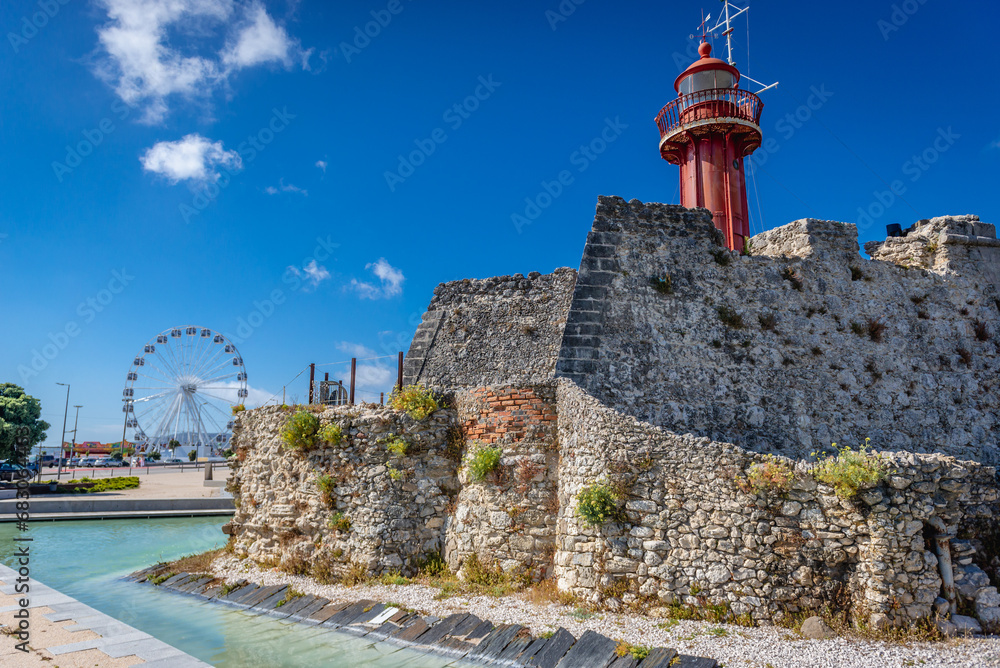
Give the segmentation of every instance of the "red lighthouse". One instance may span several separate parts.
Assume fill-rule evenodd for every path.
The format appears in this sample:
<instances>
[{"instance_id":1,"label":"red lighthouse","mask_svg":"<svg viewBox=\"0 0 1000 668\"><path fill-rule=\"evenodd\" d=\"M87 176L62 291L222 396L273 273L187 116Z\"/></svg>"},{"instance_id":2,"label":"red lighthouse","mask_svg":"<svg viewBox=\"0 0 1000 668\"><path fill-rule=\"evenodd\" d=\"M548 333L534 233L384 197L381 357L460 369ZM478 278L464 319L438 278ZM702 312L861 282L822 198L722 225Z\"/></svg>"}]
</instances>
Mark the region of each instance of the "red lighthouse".
<instances>
[{"instance_id":1,"label":"red lighthouse","mask_svg":"<svg viewBox=\"0 0 1000 668\"><path fill-rule=\"evenodd\" d=\"M745 239L749 237L749 220L743 159L761 145L761 131L759 125L762 103L757 95L739 88L740 73L734 66L711 56L711 45L704 41L699 48L700 57L676 78L674 86L679 96L663 108L655 119L660 131L660 154L666 161L680 166L680 201L684 207L703 207L711 211L716 227L724 233L726 244L730 249L743 250Z\"/></svg>"}]
</instances>

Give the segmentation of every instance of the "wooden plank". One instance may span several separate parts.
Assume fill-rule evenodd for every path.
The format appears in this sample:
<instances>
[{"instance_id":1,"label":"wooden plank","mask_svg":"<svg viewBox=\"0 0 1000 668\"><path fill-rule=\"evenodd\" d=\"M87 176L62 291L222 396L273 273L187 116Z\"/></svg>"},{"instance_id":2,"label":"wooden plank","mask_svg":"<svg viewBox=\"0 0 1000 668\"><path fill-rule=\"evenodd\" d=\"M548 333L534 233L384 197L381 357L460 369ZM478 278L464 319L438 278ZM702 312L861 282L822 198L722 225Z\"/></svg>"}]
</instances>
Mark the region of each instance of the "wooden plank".
<instances>
[{"instance_id":1,"label":"wooden plank","mask_svg":"<svg viewBox=\"0 0 1000 668\"><path fill-rule=\"evenodd\" d=\"M255 610L268 611L274 608L279 601L283 600L287 592L287 586L282 586L270 596L256 604L254 607Z\"/></svg>"},{"instance_id":2,"label":"wooden plank","mask_svg":"<svg viewBox=\"0 0 1000 668\"><path fill-rule=\"evenodd\" d=\"M250 596L246 597L241 600L241 603L251 608L254 607L279 591L284 591L285 587L284 585L273 585L260 588Z\"/></svg>"},{"instance_id":3,"label":"wooden plank","mask_svg":"<svg viewBox=\"0 0 1000 668\"><path fill-rule=\"evenodd\" d=\"M639 661L630 655L616 658L610 665L608 668L635 668L639 665Z\"/></svg>"},{"instance_id":4,"label":"wooden plank","mask_svg":"<svg viewBox=\"0 0 1000 668\"><path fill-rule=\"evenodd\" d=\"M275 611L287 617L306 607L315 601L316 597L313 595L307 595L303 596L298 596L288 601L278 609L277 607Z\"/></svg>"},{"instance_id":5,"label":"wooden plank","mask_svg":"<svg viewBox=\"0 0 1000 668\"><path fill-rule=\"evenodd\" d=\"M527 665L533 668L554 668L568 651L576 642L576 638L563 628L559 628L548 641L542 649L536 652Z\"/></svg>"},{"instance_id":6,"label":"wooden plank","mask_svg":"<svg viewBox=\"0 0 1000 668\"><path fill-rule=\"evenodd\" d=\"M644 659L640 665L641 668L667 668L678 654L674 649L660 647L652 649L649 655Z\"/></svg>"},{"instance_id":7,"label":"wooden plank","mask_svg":"<svg viewBox=\"0 0 1000 668\"><path fill-rule=\"evenodd\" d=\"M369 600L363 600L351 604L335 615L326 620L322 626L338 627L348 624L361 614L365 609L374 604L374 602Z\"/></svg>"},{"instance_id":8,"label":"wooden plank","mask_svg":"<svg viewBox=\"0 0 1000 668\"><path fill-rule=\"evenodd\" d=\"M606 668L616 657L615 649L618 643L606 637L593 631L588 630L581 637L570 649L558 664L556 668Z\"/></svg>"},{"instance_id":9,"label":"wooden plank","mask_svg":"<svg viewBox=\"0 0 1000 668\"><path fill-rule=\"evenodd\" d=\"M548 643L549 639L547 638L533 638L528 647L513 661L513 665L518 667L531 665L529 662L532 657L540 651Z\"/></svg>"}]
</instances>

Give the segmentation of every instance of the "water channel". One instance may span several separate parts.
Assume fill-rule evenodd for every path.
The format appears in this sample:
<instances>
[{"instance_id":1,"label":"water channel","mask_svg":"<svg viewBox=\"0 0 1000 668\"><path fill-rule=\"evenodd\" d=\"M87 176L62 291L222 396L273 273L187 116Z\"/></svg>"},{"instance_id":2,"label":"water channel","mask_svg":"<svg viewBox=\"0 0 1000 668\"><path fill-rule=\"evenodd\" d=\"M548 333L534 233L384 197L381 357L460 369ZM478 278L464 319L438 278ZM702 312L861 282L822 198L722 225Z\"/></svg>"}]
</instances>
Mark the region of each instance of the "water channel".
<instances>
[{"instance_id":1,"label":"water channel","mask_svg":"<svg viewBox=\"0 0 1000 668\"><path fill-rule=\"evenodd\" d=\"M150 634L214 666L238 668L310 667L421 668L461 667L469 664L369 641L333 631L252 614L223 605L119 579L124 575L152 564L219 547L225 543L221 528L223 517L125 520L45 522L32 523L28 532L20 534L13 523L0 523L0 562L13 565L13 535L31 536L31 576L46 584L102 612Z\"/></svg>"}]
</instances>

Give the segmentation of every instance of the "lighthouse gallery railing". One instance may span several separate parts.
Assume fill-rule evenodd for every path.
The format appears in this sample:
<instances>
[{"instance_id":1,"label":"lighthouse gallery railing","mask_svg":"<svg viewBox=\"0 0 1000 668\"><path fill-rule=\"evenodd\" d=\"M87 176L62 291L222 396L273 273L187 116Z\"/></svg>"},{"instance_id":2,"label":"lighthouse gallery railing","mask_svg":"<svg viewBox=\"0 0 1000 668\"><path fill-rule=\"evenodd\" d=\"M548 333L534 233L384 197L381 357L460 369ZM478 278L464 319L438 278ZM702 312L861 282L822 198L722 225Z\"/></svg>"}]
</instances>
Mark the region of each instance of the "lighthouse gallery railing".
<instances>
[{"instance_id":1,"label":"lighthouse gallery railing","mask_svg":"<svg viewBox=\"0 0 1000 668\"><path fill-rule=\"evenodd\" d=\"M759 97L749 91L733 88L727 89L708 89L681 96L666 105L655 118L662 139L684 124L700 120L734 118L758 125L763 105Z\"/></svg>"}]
</instances>

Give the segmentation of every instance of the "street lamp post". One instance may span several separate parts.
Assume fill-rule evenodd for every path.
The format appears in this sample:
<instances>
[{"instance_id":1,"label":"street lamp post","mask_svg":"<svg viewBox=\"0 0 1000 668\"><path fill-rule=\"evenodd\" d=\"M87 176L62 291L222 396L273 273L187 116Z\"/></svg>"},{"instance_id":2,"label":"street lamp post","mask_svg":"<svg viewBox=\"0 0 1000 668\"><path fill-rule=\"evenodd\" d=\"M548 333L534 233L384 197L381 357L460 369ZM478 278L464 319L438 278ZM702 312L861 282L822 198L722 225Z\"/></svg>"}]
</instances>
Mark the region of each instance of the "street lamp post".
<instances>
[{"instance_id":1,"label":"street lamp post","mask_svg":"<svg viewBox=\"0 0 1000 668\"><path fill-rule=\"evenodd\" d=\"M69 454L70 459L75 451L75 441L77 433L78 425L79 409L82 408L82 405L75 405L76 411L73 434L72 442ZM61 476L62 468L62 462L64 458L60 457L59 470L59 476Z\"/></svg>"},{"instance_id":2,"label":"street lamp post","mask_svg":"<svg viewBox=\"0 0 1000 668\"><path fill-rule=\"evenodd\" d=\"M67 391L64 414L64 421L61 440L59 445L60 465L59 471L61 474L61 456L65 440L66 426L68 415L68 405L70 390L70 384L58 383L57 381L56 385L63 385L67 387ZM39 456L38 465L38 478L40 481L41 473L41 459ZM40 449L38 454L41 454Z\"/></svg>"}]
</instances>

